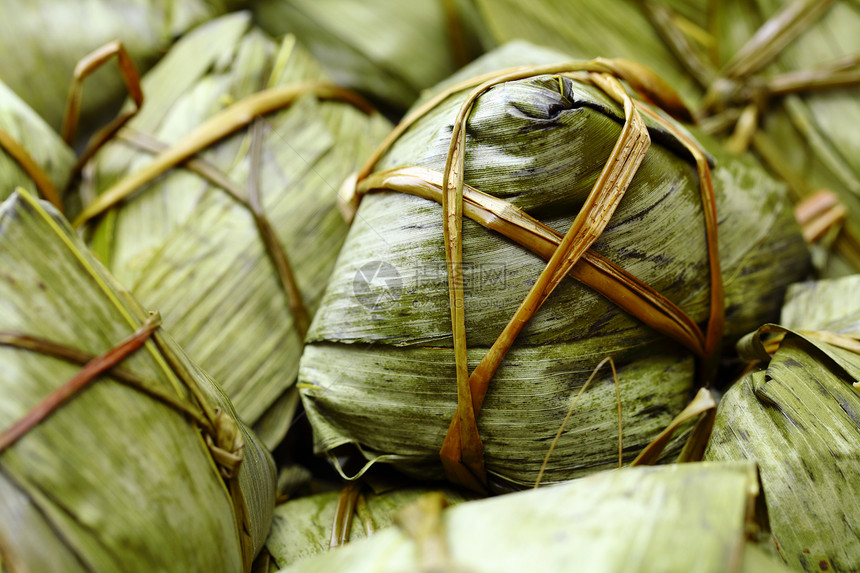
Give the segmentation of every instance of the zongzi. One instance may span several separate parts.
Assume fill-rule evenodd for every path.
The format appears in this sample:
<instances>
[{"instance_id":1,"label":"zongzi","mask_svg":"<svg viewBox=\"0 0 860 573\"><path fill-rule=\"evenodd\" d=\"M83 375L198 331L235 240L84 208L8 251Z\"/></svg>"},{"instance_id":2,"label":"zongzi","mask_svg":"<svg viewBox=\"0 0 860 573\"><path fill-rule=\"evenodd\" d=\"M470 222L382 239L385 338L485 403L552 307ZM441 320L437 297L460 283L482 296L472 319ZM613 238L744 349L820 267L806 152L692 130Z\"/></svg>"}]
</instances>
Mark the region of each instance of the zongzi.
<instances>
[{"instance_id":1,"label":"zongzi","mask_svg":"<svg viewBox=\"0 0 860 573\"><path fill-rule=\"evenodd\" d=\"M148 314L103 268L59 213L21 190L0 205L0 358L4 368L0 381L0 553L7 571L249 571L252 559L263 545L271 523L275 489L274 465L265 448L236 415L224 392L160 329L156 314Z\"/></svg>"},{"instance_id":2,"label":"zongzi","mask_svg":"<svg viewBox=\"0 0 860 573\"><path fill-rule=\"evenodd\" d=\"M390 128L388 122L368 109L354 94L328 83L318 65L289 36L279 45L251 25L249 14L241 13L213 20L185 36L142 81L147 101L137 117L95 156L82 190L87 205L76 223L88 221L89 243L116 276L150 307L159 309L180 345L227 390L241 417L256 428L267 445L273 448L285 434L298 398L294 386L304 334L347 229L336 209L336 188Z\"/></svg>"},{"instance_id":3,"label":"zongzi","mask_svg":"<svg viewBox=\"0 0 860 573\"><path fill-rule=\"evenodd\" d=\"M361 2L346 0L255 0L254 6L255 17L261 27L273 35L294 34L311 52L338 84L356 89L400 110L408 108L419 96L420 91L439 82L480 53L476 15L470 1L456 0L405 2L398 0L365 0Z\"/></svg>"},{"instance_id":4,"label":"zongzi","mask_svg":"<svg viewBox=\"0 0 860 573\"><path fill-rule=\"evenodd\" d=\"M704 456L711 460L755 460L761 467L761 478L769 502L772 530L782 558L795 570L856 571L860 565L860 540L856 533L860 527L860 489L855 478L860 459L860 395L856 386L860 377L860 306L857 299L860 277L856 275L836 280L792 285L780 320L785 326L765 325L738 345L741 356L760 363L730 388L718 408L713 434Z\"/></svg>"},{"instance_id":5,"label":"zongzi","mask_svg":"<svg viewBox=\"0 0 860 573\"><path fill-rule=\"evenodd\" d=\"M721 348L777 312L784 288L805 273L808 255L781 186L750 162L730 156L709 142L706 155L688 133L641 102L634 103L609 73L642 70L625 62L571 63L561 54L517 42L485 56L448 81L448 90L427 98L407 130L398 126L377 164L360 175L357 191L365 193L312 327L302 360L299 386L319 454L352 443L370 463L383 461L420 478L472 479L495 490L531 487L568 410L576 408L547 465L543 483L563 481L631 461L686 404L695 386L695 356L705 374ZM470 478L456 477L456 438L471 442ZM584 389L589 373L608 355L617 366L618 388L606 368ZM575 266L561 248L582 246L581 238L596 240ZM513 69L489 81L486 72L530 59L543 67ZM462 208L462 263L453 258L457 215ZM599 201L617 201L614 214L580 209ZM602 194L622 179L630 184L622 198ZM477 419L477 431L461 427L470 410ZM658 86L653 77L632 75L629 80ZM684 441L682 433L665 454L677 454ZM614 169L635 162L637 149L641 167ZM602 233L591 226L598 219L607 224ZM463 203L453 199L462 180ZM725 292L725 330L722 326L723 287ZM530 320L523 308L539 309ZM719 220L719 250L713 240ZM455 175L445 183L449 166Z\"/></svg>"},{"instance_id":6,"label":"zongzi","mask_svg":"<svg viewBox=\"0 0 860 573\"><path fill-rule=\"evenodd\" d=\"M582 570L608 572L648 571L665 573L712 572L777 572L786 570L757 540L767 536L767 513L753 463L699 464L627 469L603 473L553 487L517 493L493 499L464 503L443 511L438 498L425 498L397 514L397 528L390 528L371 537L280 570L284 573L327 571L340 573L421 571L462 573Z\"/></svg>"}]
</instances>

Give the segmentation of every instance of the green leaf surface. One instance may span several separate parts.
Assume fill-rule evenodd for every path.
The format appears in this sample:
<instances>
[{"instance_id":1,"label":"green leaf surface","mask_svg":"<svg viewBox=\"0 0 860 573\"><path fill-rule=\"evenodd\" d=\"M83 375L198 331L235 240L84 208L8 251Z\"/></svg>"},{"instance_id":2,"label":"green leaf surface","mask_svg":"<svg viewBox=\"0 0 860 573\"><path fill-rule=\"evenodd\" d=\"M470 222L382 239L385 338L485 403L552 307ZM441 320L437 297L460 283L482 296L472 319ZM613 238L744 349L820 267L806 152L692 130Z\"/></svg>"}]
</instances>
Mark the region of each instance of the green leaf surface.
<instances>
[{"instance_id":1,"label":"green leaf surface","mask_svg":"<svg viewBox=\"0 0 860 573\"><path fill-rule=\"evenodd\" d=\"M265 546L279 567L284 567L329 550L339 492L333 491L300 498L276 506L272 529ZM356 507L348 539L349 544L368 537L393 526L395 512L433 490L425 487L406 487L376 493L369 491L362 493L362 508ZM447 504L454 505L472 498L455 490L447 489L443 491Z\"/></svg>"},{"instance_id":2,"label":"green leaf surface","mask_svg":"<svg viewBox=\"0 0 860 573\"><path fill-rule=\"evenodd\" d=\"M578 59L590 59L599 57L632 59L650 67L679 92L688 104L695 104L701 96L699 87L672 53L652 26L642 6L643 2L636 0L617 0L610 2L599 0L581 0L574 2L563 0L540 0L528 2L513 0L476 0L476 4L489 34L498 45L518 39L560 50Z\"/></svg>"}]
</instances>

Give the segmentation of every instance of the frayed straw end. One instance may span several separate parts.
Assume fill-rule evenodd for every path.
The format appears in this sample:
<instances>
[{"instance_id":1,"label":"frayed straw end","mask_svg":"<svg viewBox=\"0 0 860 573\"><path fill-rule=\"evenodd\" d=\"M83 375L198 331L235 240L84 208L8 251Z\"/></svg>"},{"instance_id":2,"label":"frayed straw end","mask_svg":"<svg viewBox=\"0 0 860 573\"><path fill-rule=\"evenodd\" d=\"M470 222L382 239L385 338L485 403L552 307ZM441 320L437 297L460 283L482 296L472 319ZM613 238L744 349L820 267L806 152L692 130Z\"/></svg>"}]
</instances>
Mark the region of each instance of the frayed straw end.
<instances>
[{"instance_id":1,"label":"frayed straw end","mask_svg":"<svg viewBox=\"0 0 860 573\"><path fill-rule=\"evenodd\" d=\"M358 180L358 173L352 173L343 182L338 192L337 203L338 208L344 220L350 225L356 215L360 200L360 196L357 192L356 188Z\"/></svg>"},{"instance_id":2,"label":"frayed straw end","mask_svg":"<svg viewBox=\"0 0 860 573\"><path fill-rule=\"evenodd\" d=\"M839 200L838 196L833 192L827 189L821 189L795 206L794 213L797 220L801 227L804 238L808 243L814 243L826 235L829 230L841 226L845 219L848 210Z\"/></svg>"}]
</instances>

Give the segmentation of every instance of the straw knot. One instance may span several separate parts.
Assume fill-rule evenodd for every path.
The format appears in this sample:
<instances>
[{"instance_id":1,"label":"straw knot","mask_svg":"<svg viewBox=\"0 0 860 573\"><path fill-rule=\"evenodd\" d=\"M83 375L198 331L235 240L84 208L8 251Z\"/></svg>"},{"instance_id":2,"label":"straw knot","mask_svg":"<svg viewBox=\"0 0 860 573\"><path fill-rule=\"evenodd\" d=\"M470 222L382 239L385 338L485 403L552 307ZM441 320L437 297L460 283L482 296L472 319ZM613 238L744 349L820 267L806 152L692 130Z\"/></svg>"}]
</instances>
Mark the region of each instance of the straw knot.
<instances>
[{"instance_id":1,"label":"straw knot","mask_svg":"<svg viewBox=\"0 0 860 573\"><path fill-rule=\"evenodd\" d=\"M219 408L216 412L214 420L214 437L211 433L206 435L206 442L214 460L219 467L219 471L223 478L230 480L236 475L244 458L244 440L235 420Z\"/></svg>"}]
</instances>

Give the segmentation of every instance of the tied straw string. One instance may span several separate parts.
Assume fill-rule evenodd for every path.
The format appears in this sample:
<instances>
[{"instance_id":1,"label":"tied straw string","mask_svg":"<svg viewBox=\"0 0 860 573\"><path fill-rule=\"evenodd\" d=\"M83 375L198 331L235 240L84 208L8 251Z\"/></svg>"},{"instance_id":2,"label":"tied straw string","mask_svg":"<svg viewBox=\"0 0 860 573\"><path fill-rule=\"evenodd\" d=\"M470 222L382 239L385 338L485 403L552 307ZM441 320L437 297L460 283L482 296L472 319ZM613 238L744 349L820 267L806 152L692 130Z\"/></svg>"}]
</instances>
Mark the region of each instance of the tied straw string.
<instances>
[{"instance_id":1,"label":"tied straw string","mask_svg":"<svg viewBox=\"0 0 860 573\"><path fill-rule=\"evenodd\" d=\"M144 100L140 75L132 59L120 41L113 41L98 48L79 61L74 70L73 80L71 84L62 126L62 137L69 146L73 144L79 117L83 85L86 79L116 55L119 71L133 106L131 110L121 112L108 124L92 135L84 151L78 159L72 173L70 180L74 180L87 161L105 144L113 137L115 133L137 115L143 105Z\"/></svg>"},{"instance_id":2,"label":"tied straw string","mask_svg":"<svg viewBox=\"0 0 860 573\"><path fill-rule=\"evenodd\" d=\"M391 133L346 188L347 212L353 215L362 194L371 190L390 189L437 197L443 208L443 229L447 267L457 383L457 407L439 454L448 479L475 490L485 491L487 483L483 459L483 448L476 420L491 379L521 330L567 274L579 279L573 268L594 266L595 259L588 250L607 225L643 159L651 141L640 113L645 113L665 127L690 151L696 163L702 198L708 248L711 298L707 332L703 335L682 310L662 303L665 299L627 273L615 273L612 280L603 281L613 291L620 283L636 293L649 310L633 313L663 318L664 331L703 358L702 376L706 382L715 366L724 320L724 297L717 244L716 209L710 170L704 153L685 135L660 116L631 99L618 79L624 80L651 101L680 117L689 116L676 94L649 69L629 61L599 59L594 61L518 67L480 76L447 88L408 115ZM519 230L507 229L522 239L530 231L532 244L537 236L549 238L541 225L505 202L479 193L464 184L465 125L477 97L496 84L546 74L557 74L592 83L624 107L625 122L618 140L586 202L566 234L546 251L549 261L527 296L476 369L470 375L467 364L462 275L462 218L464 214L489 226L504 226L486 215L497 212L506 215L508 224L515 219ZM432 172L408 168L390 171L380 176L371 176L375 164L414 123L454 93L472 88L454 122L444 171L438 184ZM605 265L603 270L611 271L613 266Z\"/></svg>"},{"instance_id":3,"label":"tied straw string","mask_svg":"<svg viewBox=\"0 0 860 573\"><path fill-rule=\"evenodd\" d=\"M332 530L330 538L329 549L334 549L348 543L352 525L353 517L362 487L361 483L350 482L343 487L338 494L332 525Z\"/></svg>"},{"instance_id":4,"label":"tied straw string","mask_svg":"<svg viewBox=\"0 0 860 573\"><path fill-rule=\"evenodd\" d=\"M9 448L85 388L101 374L111 369L129 355L140 349L161 324L160 315L153 314L130 336L104 354L87 362L81 370L65 383L46 396L27 413L0 434L0 454Z\"/></svg>"},{"instance_id":5,"label":"tied straw string","mask_svg":"<svg viewBox=\"0 0 860 573\"><path fill-rule=\"evenodd\" d=\"M629 272L592 250L587 250L580 261L569 270L570 277L599 292L618 306L657 331L676 341L699 357L705 355L705 337L698 325L680 308ZM561 242L563 235L532 217L514 205L464 184L464 215L486 228L496 231L544 259L548 261ZM356 193L361 194L389 190L410 194L441 203L442 173L421 167L396 168L373 174L359 184Z\"/></svg>"},{"instance_id":6,"label":"tied straw string","mask_svg":"<svg viewBox=\"0 0 860 573\"><path fill-rule=\"evenodd\" d=\"M485 486L486 478L483 462L483 446L478 435L476 422L490 379L526 323L546 300L567 272L600 235L614 212L651 142L641 118L633 112L632 100L624 96L625 123L620 137L595 185L558 248L518 309L471 376L462 374L467 365L465 337L465 315L462 303L452 309L455 343L455 363L464 367L458 369L458 411L451 423L440 453L448 477L475 489L475 485ZM452 145L443 180L443 190L455 191L454 205L462 205L463 154L457 152L465 147L465 130L463 126L474 102L481 93L493 85L508 80L504 76L477 87L463 105L455 123L452 139L459 137L458 145ZM589 78L600 87L611 91L610 95L617 96L624 89L602 74L589 74ZM462 249L461 238L448 236L445 249L455 252ZM449 279L449 290L462 300L462 284ZM455 216L462 222L461 213L449 207L446 213L449 219Z\"/></svg>"},{"instance_id":7,"label":"tied straw string","mask_svg":"<svg viewBox=\"0 0 860 573\"><path fill-rule=\"evenodd\" d=\"M152 311L138 329L115 346L100 355L92 355L81 350L44 339L0 330L0 345L41 354L79 365L83 367L67 381L51 392L14 423L0 433L0 454L11 447L65 404L77 396L103 375L107 374L117 381L153 398L192 419L204 432L224 476L229 479L236 471L241 463L241 455L235 454L243 446L228 435L237 433L225 422L226 414L219 409L213 408L193 380L192 376L173 353L167 349L155 333L162 323L160 314ZM188 390L192 401L188 403L148 384L133 372L120 365L124 360L142 348L151 338L162 351L169 365Z\"/></svg>"},{"instance_id":8,"label":"tied straw string","mask_svg":"<svg viewBox=\"0 0 860 573\"><path fill-rule=\"evenodd\" d=\"M181 165L197 173L225 191L251 213L267 255L276 272L297 332L302 340L308 330L310 319L285 249L278 239L273 226L261 206L259 177L262 137L257 120L264 115L287 107L305 94L312 94L321 99L345 102L368 114L374 113L373 107L356 93L326 82L300 82L295 84L268 88L230 106L203 124L172 146L167 146L143 133L125 135L122 139L157 155L153 162L136 172L130 174L102 193L74 219L73 226L78 227L101 215L168 170ZM74 71L62 127L62 136L66 143L72 143L77 128L85 79L114 57L118 59L119 70L133 105L132 109L122 112L106 126L93 135L72 171L68 185L101 147L114 138L141 109L144 99L139 73L121 41L114 41L100 47L81 59ZM194 157L200 152L253 122L251 151L252 171L247 193L214 167ZM60 195L50 178L21 144L0 128L0 145L33 180L40 194L62 213L64 209Z\"/></svg>"},{"instance_id":9,"label":"tied straw string","mask_svg":"<svg viewBox=\"0 0 860 573\"><path fill-rule=\"evenodd\" d=\"M574 398L569 409L558 430L540 467L533 489L537 489L539 487L550 458L557 445L560 438L580 399L596 376L599 371L605 364L609 363L615 385L617 403L618 421L618 459L619 469L622 465L623 443L622 408L620 396L619 383L614 361L610 355L599 362Z\"/></svg>"}]
</instances>

